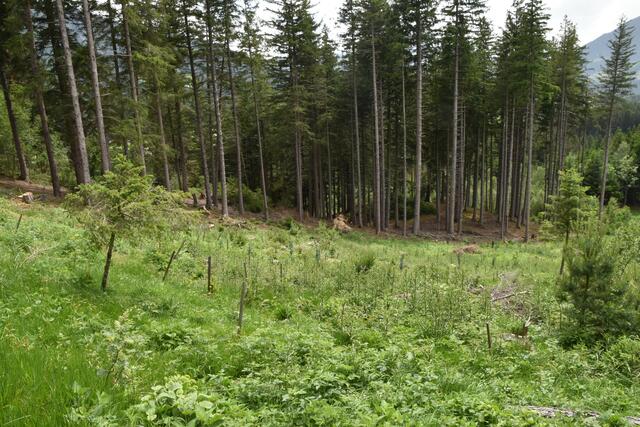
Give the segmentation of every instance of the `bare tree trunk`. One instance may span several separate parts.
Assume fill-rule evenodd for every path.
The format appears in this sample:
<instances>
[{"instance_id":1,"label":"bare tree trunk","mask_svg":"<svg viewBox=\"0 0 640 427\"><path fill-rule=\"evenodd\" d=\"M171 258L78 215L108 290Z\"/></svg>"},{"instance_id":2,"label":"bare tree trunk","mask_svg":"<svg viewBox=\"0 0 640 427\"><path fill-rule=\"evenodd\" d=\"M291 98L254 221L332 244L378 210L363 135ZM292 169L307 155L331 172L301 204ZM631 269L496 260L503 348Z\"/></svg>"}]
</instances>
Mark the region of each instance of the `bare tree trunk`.
<instances>
[{"instance_id":1,"label":"bare tree trunk","mask_svg":"<svg viewBox=\"0 0 640 427\"><path fill-rule=\"evenodd\" d=\"M62 0L56 0L58 17L65 60L67 71L67 76L70 93L73 109L73 116L75 125L76 141L76 157L75 161L78 163L77 172L77 177L78 184L85 184L90 182L90 176L88 158L86 147L82 118L74 70L65 21L64 10Z\"/></svg>"},{"instance_id":2,"label":"bare tree trunk","mask_svg":"<svg viewBox=\"0 0 640 427\"><path fill-rule=\"evenodd\" d=\"M134 119L135 119L141 165L143 169L143 173L146 175L147 171L146 164L144 143L142 133L142 127L139 108L140 109L139 101L138 84L134 66L130 30L127 17L128 0L125 0L121 2L122 8L123 26L125 38L126 52L129 76L130 80L131 93L134 103Z\"/></svg>"},{"instance_id":3,"label":"bare tree trunk","mask_svg":"<svg viewBox=\"0 0 640 427\"><path fill-rule=\"evenodd\" d=\"M108 15L108 22L110 34L110 38L114 67L116 87L118 91L118 95L122 95L122 84L120 67L118 55L118 49L115 25L115 12L111 4L111 0L107 0L106 4ZM129 156L129 145L126 137L122 139L124 155L127 157ZM124 113L123 108L119 105L118 110L120 119L124 121Z\"/></svg>"},{"instance_id":4,"label":"bare tree trunk","mask_svg":"<svg viewBox=\"0 0 640 427\"><path fill-rule=\"evenodd\" d=\"M403 60L402 75L402 109L403 131L403 171L402 175L403 179L403 236L407 236L407 198L408 200L407 191L407 128L406 105L405 69L405 65Z\"/></svg>"},{"instance_id":5,"label":"bare tree trunk","mask_svg":"<svg viewBox=\"0 0 640 427\"><path fill-rule=\"evenodd\" d=\"M13 109L9 84L4 72L3 64L0 63L0 83L2 86L8 118L10 123L11 130L19 168L19 174L18 178L25 181L29 180L29 173L23 148L18 129L16 118Z\"/></svg>"},{"instance_id":6,"label":"bare tree trunk","mask_svg":"<svg viewBox=\"0 0 640 427\"><path fill-rule=\"evenodd\" d=\"M416 52L417 54L416 61L416 141L415 180L414 213L413 234L419 234L421 230L421 200L422 168L422 137L423 133L422 128L422 89L423 83L422 60L422 18L419 9L418 12L416 42Z\"/></svg>"},{"instance_id":7,"label":"bare tree trunk","mask_svg":"<svg viewBox=\"0 0 640 427\"><path fill-rule=\"evenodd\" d=\"M352 79L353 91L355 134L355 142L356 168L355 173L357 180L357 188L354 190L357 191L357 197L353 198L357 201L357 212L356 214L358 227L363 228L363 211L364 193L362 183L361 161L360 146L359 119L357 80L357 60L355 50L355 45L352 41Z\"/></svg>"},{"instance_id":8,"label":"bare tree trunk","mask_svg":"<svg viewBox=\"0 0 640 427\"><path fill-rule=\"evenodd\" d=\"M257 86L255 80L253 56L253 52L251 42L248 47L249 59L249 66L254 106L254 110L259 153L260 173L260 177L262 193L265 222L269 220L269 212L265 173L262 136L261 123L261 117Z\"/></svg>"},{"instance_id":9,"label":"bare tree trunk","mask_svg":"<svg viewBox=\"0 0 640 427\"><path fill-rule=\"evenodd\" d=\"M25 8L25 19L30 40L29 43L32 75L35 80L35 88L34 93L38 111L40 117L42 130L49 166L53 192L54 197L59 197L62 195L57 166L48 121L48 117L43 95L43 89L42 78L40 71L39 58L38 60L33 27L31 9L31 0L25 0L26 3Z\"/></svg>"},{"instance_id":10,"label":"bare tree trunk","mask_svg":"<svg viewBox=\"0 0 640 427\"><path fill-rule=\"evenodd\" d=\"M455 231L456 188L458 147L458 108L459 86L459 40L456 34L456 39L454 65L454 75L453 106L452 117L453 123L452 128L449 173L448 182L448 190L447 201L448 205L447 214L447 231L449 235L453 235ZM456 1L456 28L457 24L458 6Z\"/></svg>"},{"instance_id":11,"label":"bare tree trunk","mask_svg":"<svg viewBox=\"0 0 640 427\"><path fill-rule=\"evenodd\" d=\"M96 55L95 45L93 35L91 13L88 0L83 0L83 9L87 40L87 46L89 53L89 62L91 74L91 79L95 105L96 123L101 156L101 170L103 174L111 169L111 163L108 144L105 129L99 78Z\"/></svg>"},{"instance_id":12,"label":"bare tree trunk","mask_svg":"<svg viewBox=\"0 0 640 427\"><path fill-rule=\"evenodd\" d=\"M387 182L386 176L387 176L385 153L386 142L385 137L384 101L382 85L382 82L380 82L379 91L379 125L380 141L379 145L380 167L379 171L380 177L380 200L381 222L381 230L385 231L387 228L387 190L386 186Z\"/></svg>"},{"instance_id":13,"label":"bare tree trunk","mask_svg":"<svg viewBox=\"0 0 640 427\"><path fill-rule=\"evenodd\" d=\"M466 144L466 137L465 133L466 129L466 122L465 105L463 101L462 110L462 119L460 125L461 129L459 153L460 160L458 174L458 193L456 194L457 198L457 211L456 215L458 219L457 230L458 235L462 235L465 206L465 166Z\"/></svg>"},{"instance_id":14,"label":"bare tree trunk","mask_svg":"<svg viewBox=\"0 0 640 427\"><path fill-rule=\"evenodd\" d=\"M187 10L185 2L183 0L183 8L185 31L188 53L190 67L196 117L196 129L200 152L202 173L204 179L205 201L205 206L208 210L212 208L212 202L208 161L202 126L202 117L200 101L198 91L198 85L193 54L190 29Z\"/></svg>"},{"instance_id":15,"label":"bare tree trunk","mask_svg":"<svg viewBox=\"0 0 640 427\"><path fill-rule=\"evenodd\" d=\"M187 152L182 133L182 113L179 89L177 89L176 92L175 106L176 110L176 122L177 132L176 139L178 147L177 148L179 163L179 169L181 177L180 184L182 192L189 192L189 182L187 170Z\"/></svg>"},{"instance_id":16,"label":"bare tree trunk","mask_svg":"<svg viewBox=\"0 0 640 427\"><path fill-rule=\"evenodd\" d=\"M481 144L480 151L480 201L479 224L483 225L484 221L485 201L487 185L486 180L486 169L487 165L486 158L486 145L487 140L486 127L486 116L483 125L483 131Z\"/></svg>"},{"instance_id":17,"label":"bare tree trunk","mask_svg":"<svg viewBox=\"0 0 640 427\"><path fill-rule=\"evenodd\" d=\"M216 124L217 144L220 179L221 194L222 200L222 211L223 217L229 216L228 205L228 197L226 181L226 170L224 150L224 145L222 129L222 119L220 103L220 98L218 88L217 72L216 67L216 62L214 57L212 57L212 76L214 109L216 120Z\"/></svg>"},{"instance_id":18,"label":"bare tree trunk","mask_svg":"<svg viewBox=\"0 0 640 427\"><path fill-rule=\"evenodd\" d=\"M381 201L380 162L380 140L378 100L377 75L375 38L375 31L372 23L371 30L372 66L372 71L373 93L374 104L373 108L374 112L374 193L374 213L376 232L378 234L382 231L381 216Z\"/></svg>"},{"instance_id":19,"label":"bare tree trunk","mask_svg":"<svg viewBox=\"0 0 640 427\"><path fill-rule=\"evenodd\" d=\"M612 129L613 123L613 113L615 97L612 95L610 102L608 113L608 119L607 134L605 144L603 164L603 169L600 193L599 212L599 216L601 219L604 210L605 202L606 188L608 171L608 167L610 151Z\"/></svg>"},{"instance_id":20,"label":"bare tree trunk","mask_svg":"<svg viewBox=\"0 0 640 427\"><path fill-rule=\"evenodd\" d=\"M156 99L157 117L160 135L160 152L162 160L163 170L163 178L165 186L168 191L171 191L171 185L168 160L167 155L167 148L163 117L162 111L161 90L160 83L156 73L154 73L154 77L156 88Z\"/></svg>"},{"instance_id":21,"label":"bare tree trunk","mask_svg":"<svg viewBox=\"0 0 640 427\"><path fill-rule=\"evenodd\" d=\"M300 222L304 221L304 210L303 187L303 175L302 170L303 164L301 126L302 126L299 110L298 75L296 70L293 70L293 64L291 64L291 71L293 75L294 107L295 111L294 115L295 119L294 140L294 150L296 169L296 194L298 217Z\"/></svg>"},{"instance_id":22,"label":"bare tree trunk","mask_svg":"<svg viewBox=\"0 0 640 427\"><path fill-rule=\"evenodd\" d=\"M335 213L334 210L335 206L333 202L333 173L331 151L331 143L329 129L329 124L328 121L325 125L325 130L327 149L328 171L328 198L327 215L328 219L332 219Z\"/></svg>"},{"instance_id":23,"label":"bare tree trunk","mask_svg":"<svg viewBox=\"0 0 640 427\"><path fill-rule=\"evenodd\" d=\"M227 58L227 67L232 107L232 111L234 127L234 131L236 150L236 160L237 162L236 175L238 190L238 208L240 215L244 214L243 184L242 167L242 147L240 133L240 125L238 115L235 88L232 67L229 30L225 27L225 50ZM228 7L228 0L225 0L225 8Z\"/></svg>"},{"instance_id":24,"label":"bare tree trunk","mask_svg":"<svg viewBox=\"0 0 640 427\"><path fill-rule=\"evenodd\" d=\"M535 104L533 89L533 78L531 82L530 96L529 127L527 162L527 177L525 199L525 242L529 242L530 235L529 231L530 227L530 213L531 197L532 175L532 160L533 142L534 126Z\"/></svg>"}]
</instances>

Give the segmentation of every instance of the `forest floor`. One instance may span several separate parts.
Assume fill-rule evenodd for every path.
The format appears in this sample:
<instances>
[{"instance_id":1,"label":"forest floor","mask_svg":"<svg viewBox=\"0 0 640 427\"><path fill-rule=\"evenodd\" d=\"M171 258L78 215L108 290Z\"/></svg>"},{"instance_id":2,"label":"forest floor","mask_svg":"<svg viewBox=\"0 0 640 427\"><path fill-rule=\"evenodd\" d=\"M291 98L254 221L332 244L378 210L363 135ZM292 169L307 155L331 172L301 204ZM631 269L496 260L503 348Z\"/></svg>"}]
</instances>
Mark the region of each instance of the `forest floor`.
<instances>
[{"instance_id":1,"label":"forest floor","mask_svg":"<svg viewBox=\"0 0 640 427\"><path fill-rule=\"evenodd\" d=\"M444 223L438 220L436 215L423 215L421 219L421 232L419 237L436 241L462 241L470 243L479 243L501 241L500 227L494 214L486 212L483 224L479 224L479 217L474 218L473 212L470 210L465 213L464 225L462 234L451 237L444 228ZM31 183L32 182L0 177L0 194L20 196L23 192L32 192L35 197L45 196L46 200L55 203L60 201L53 197L53 191L51 185ZM298 217L295 209L289 208L275 207L270 210L270 221L275 222ZM512 220L504 240L516 242L524 240L524 226L519 227ZM399 238L403 237L402 224L391 220L390 227L381 234L382 237ZM231 216L237 220L261 220L262 214L247 212L241 216L234 207L229 206ZM316 228L322 222L326 222L330 227L332 222L325 219L318 219L307 216L302 224L311 228ZM218 207L210 211L212 221L221 220L221 211ZM531 236L534 241L537 237L538 229L537 224L531 223ZM357 231L371 234L375 234L375 229L371 227L365 227ZM413 218L407 220L407 233L411 235L413 224ZM185 205L194 209L194 200L185 198ZM198 206L202 207L205 203L204 197L199 197ZM68 190L63 189L63 194Z\"/></svg>"},{"instance_id":2,"label":"forest floor","mask_svg":"<svg viewBox=\"0 0 640 427\"><path fill-rule=\"evenodd\" d=\"M70 214L54 203L21 203L12 190L0 199L0 425L23 426L96 425L362 425L470 425L624 425L635 421L624 417L640 414L640 373L637 340L626 338L607 348L561 348L558 338L565 318L556 296L561 246L554 242L480 242L474 253L455 253L466 242L438 242L415 238L389 238L356 231L344 236L323 225L302 227L285 220L267 225L249 218L228 224L193 213L197 223L190 230L153 237L141 233L117 239L108 292L98 290L105 256ZM238 334L238 306L243 283L247 286L242 329ZM212 256L212 294L207 294L207 257ZM182 249L163 280L171 252Z\"/></svg>"}]
</instances>

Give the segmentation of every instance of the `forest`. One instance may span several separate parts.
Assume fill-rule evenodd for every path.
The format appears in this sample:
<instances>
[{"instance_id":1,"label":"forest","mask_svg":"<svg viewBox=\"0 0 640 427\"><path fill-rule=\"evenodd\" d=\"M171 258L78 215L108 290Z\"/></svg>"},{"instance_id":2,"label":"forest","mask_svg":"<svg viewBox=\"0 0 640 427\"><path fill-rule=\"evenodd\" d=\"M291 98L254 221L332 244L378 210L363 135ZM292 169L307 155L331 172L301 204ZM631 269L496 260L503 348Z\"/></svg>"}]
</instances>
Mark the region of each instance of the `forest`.
<instances>
[{"instance_id":1,"label":"forest","mask_svg":"<svg viewBox=\"0 0 640 427\"><path fill-rule=\"evenodd\" d=\"M620 17L599 70L590 69L586 45L569 15L555 31L544 0L513 0L503 23L491 22L487 0L343 0L332 27L318 18L312 0L0 0L0 425L196 426L221 425L506 425L640 425L640 98L637 85L636 20Z\"/></svg>"}]
</instances>

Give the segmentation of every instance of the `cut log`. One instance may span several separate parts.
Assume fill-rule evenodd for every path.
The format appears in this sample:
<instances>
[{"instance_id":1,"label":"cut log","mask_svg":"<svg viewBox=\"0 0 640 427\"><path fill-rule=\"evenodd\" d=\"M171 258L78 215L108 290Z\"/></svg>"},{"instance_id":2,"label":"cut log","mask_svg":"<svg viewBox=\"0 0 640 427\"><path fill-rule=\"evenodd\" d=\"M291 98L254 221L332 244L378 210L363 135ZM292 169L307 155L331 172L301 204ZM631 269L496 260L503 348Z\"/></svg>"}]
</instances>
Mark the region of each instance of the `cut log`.
<instances>
[{"instance_id":1,"label":"cut log","mask_svg":"<svg viewBox=\"0 0 640 427\"><path fill-rule=\"evenodd\" d=\"M34 196L32 192L27 192L19 196L21 200L25 203L30 204L34 202Z\"/></svg>"},{"instance_id":2,"label":"cut log","mask_svg":"<svg viewBox=\"0 0 640 427\"><path fill-rule=\"evenodd\" d=\"M348 225L348 221L343 215L339 215L333 219L333 226L334 228L342 233L348 233L352 231L352 228Z\"/></svg>"},{"instance_id":3,"label":"cut log","mask_svg":"<svg viewBox=\"0 0 640 427\"><path fill-rule=\"evenodd\" d=\"M454 249L454 253L458 255L467 254L476 254L480 253L480 249L478 245L473 244Z\"/></svg>"}]
</instances>

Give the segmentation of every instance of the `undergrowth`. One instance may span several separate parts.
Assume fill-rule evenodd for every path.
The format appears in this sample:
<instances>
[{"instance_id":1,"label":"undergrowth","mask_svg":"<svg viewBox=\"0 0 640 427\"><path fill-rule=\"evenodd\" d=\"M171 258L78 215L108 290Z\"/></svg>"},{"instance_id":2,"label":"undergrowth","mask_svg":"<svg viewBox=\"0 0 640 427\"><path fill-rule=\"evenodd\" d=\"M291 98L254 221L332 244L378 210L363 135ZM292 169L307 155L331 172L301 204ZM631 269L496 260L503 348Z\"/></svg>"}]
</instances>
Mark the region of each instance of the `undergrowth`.
<instances>
[{"instance_id":1,"label":"undergrowth","mask_svg":"<svg viewBox=\"0 0 640 427\"><path fill-rule=\"evenodd\" d=\"M269 228L249 223L241 227L200 224L187 230L153 238L118 239L109 287L103 295L99 287L104 257L74 220L60 208L40 205L21 206L0 197L0 425L6 425L406 425L584 425L584 418L543 419L526 407L545 406L604 413L594 425L617 425L625 415L640 415L639 340L629 336L601 347L564 348L559 345L565 310L555 297L562 246L552 242L530 244L502 243L481 245L479 254L454 255L455 245L409 239L385 240L358 233L340 236L325 227L310 231L292 222ZM243 280L248 284L242 334L236 335L239 298ZM206 257L212 256L213 294L207 295ZM170 255L181 248L164 282L163 274ZM637 280L637 268L631 268L629 280ZM488 348L487 324L492 337ZM16 231L19 214L24 216Z\"/></svg>"}]
</instances>

